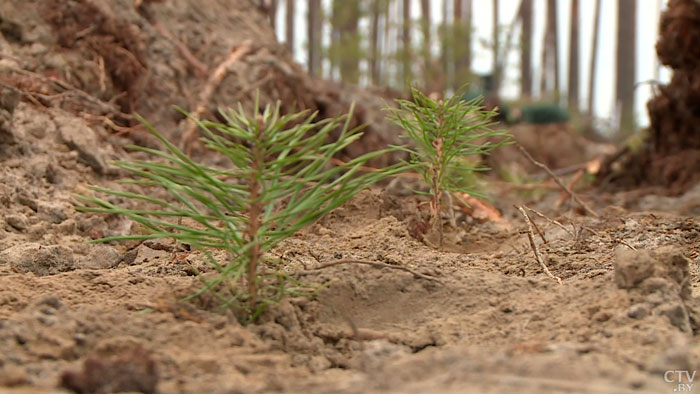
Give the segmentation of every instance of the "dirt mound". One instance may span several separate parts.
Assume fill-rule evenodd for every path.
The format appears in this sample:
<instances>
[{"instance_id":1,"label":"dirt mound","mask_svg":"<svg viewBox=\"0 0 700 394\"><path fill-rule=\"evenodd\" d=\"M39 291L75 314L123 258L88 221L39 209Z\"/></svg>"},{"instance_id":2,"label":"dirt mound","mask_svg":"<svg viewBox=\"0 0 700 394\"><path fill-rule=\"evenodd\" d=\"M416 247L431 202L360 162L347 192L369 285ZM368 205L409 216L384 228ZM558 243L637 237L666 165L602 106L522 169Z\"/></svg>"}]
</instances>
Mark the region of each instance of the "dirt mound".
<instances>
[{"instance_id":1,"label":"dirt mound","mask_svg":"<svg viewBox=\"0 0 700 394\"><path fill-rule=\"evenodd\" d=\"M700 45L700 2L693 0L671 0L661 18L660 34L656 49L661 63L673 68L673 76L670 84L657 86L656 94L647 104L651 123L648 138L641 152L625 156L618 171L610 168L602 174L602 178L623 187L631 187L651 185L666 189L666 194L677 195L683 193L700 181L700 53L697 49Z\"/></svg>"},{"instance_id":2,"label":"dirt mound","mask_svg":"<svg viewBox=\"0 0 700 394\"><path fill-rule=\"evenodd\" d=\"M172 106L177 105L211 119L217 118L217 108L233 106L240 102L250 111L256 94L260 91L261 105L280 99L284 110L318 110L320 117L336 116L349 110L352 101L356 102L355 125L368 124L365 137L349 156L398 142L394 126L384 120L382 96L359 89L312 80L292 58L285 47L277 42L262 10L251 1L211 1L204 7L187 0L171 0L163 2L134 2L130 0L113 0L104 2L60 0L35 1L5 1L0 7L2 61L0 65L0 81L8 92L2 95L21 93L22 100L79 114L93 126L104 127L108 132L123 134L140 143L151 143L145 129L134 119L133 112L137 112L164 133L177 141L192 143L192 135L182 136L191 124ZM236 59L215 75L217 69L236 53ZM386 164L378 161L372 165Z\"/></svg>"},{"instance_id":3,"label":"dirt mound","mask_svg":"<svg viewBox=\"0 0 700 394\"><path fill-rule=\"evenodd\" d=\"M513 140L530 152L535 159L553 169L563 169L581 165L596 157L600 157L613 151L614 147L609 144L594 142L575 132L568 123L551 123L538 125L528 124L520 124L509 127L507 131L513 136ZM525 173L530 173L542 170L522 155L516 146L506 146L494 151L488 159L491 168L497 168L512 166Z\"/></svg>"}]
</instances>

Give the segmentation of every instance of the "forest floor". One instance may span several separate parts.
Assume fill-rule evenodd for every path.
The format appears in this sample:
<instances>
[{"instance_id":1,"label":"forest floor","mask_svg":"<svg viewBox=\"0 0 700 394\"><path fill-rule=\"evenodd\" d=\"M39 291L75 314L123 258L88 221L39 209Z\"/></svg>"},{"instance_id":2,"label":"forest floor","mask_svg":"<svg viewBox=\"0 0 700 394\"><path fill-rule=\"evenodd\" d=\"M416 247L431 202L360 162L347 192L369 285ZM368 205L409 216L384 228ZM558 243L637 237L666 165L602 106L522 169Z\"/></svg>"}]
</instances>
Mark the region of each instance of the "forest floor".
<instances>
[{"instance_id":1,"label":"forest floor","mask_svg":"<svg viewBox=\"0 0 700 394\"><path fill-rule=\"evenodd\" d=\"M593 190L580 194L601 214L598 218L580 215L565 205L559 213L553 209L558 190L529 197L516 191L493 192L493 204L503 212L503 220L479 222L471 216L459 215L456 227L448 226L446 247L441 252L415 238L417 200L400 183L363 193L306 230L282 243L272 254L285 260L288 271L309 283L332 283L315 297L286 299L269 309L256 324L242 326L226 313L214 312L215 304L206 296L188 304L178 301L200 287L189 265L208 270L197 253L186 255L168 241L103 245L88 244L89 239L130 232L129 220L74 211L72 193L85 193L87 184L115 187L118 177L108 165L100 176L94 167L110 158L130 155L91 131L81 119L21 102L13 114L12 142L0 145L0 388L0 392L58 392L61 379L88 392L134 390L174 393L330 392L339 393L394 392L615 392L672 392L676 384L664 381L664 371L696 371L700 352L694 333L698 328L700 233L698 186L681 197L640 196L633 193L598 194ZM523 219L511 205L526 204L561 222L564 227L532 214L547 243L535 238L544 262L561 283L547 276L534 258ZM314 271L313 266L345 259L363 260L405 267L438 280L426 279L401 270L346 263Z\"/></svg>"}]
</instances>

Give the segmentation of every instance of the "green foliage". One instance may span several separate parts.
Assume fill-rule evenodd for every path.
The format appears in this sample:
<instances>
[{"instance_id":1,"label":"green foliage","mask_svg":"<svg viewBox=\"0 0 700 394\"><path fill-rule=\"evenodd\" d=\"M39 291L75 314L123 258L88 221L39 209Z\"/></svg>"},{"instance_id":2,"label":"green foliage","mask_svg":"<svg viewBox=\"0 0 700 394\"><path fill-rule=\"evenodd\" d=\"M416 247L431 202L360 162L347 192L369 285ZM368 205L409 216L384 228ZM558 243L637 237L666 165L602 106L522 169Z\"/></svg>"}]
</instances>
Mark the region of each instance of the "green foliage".
<instances>
[{"instance_id":1,"label":"green foliage","mask_svg":"<svg viewBox=\"0 0 700 394\"><path fill-rule=\"evenodd\" d=\"M412 101L404 100L396 100L400 108L388 108L391 120L406 131L407 135L414 144L415 148L398 147L411 155L412 164L430 189L433 224L437 226L440 234L440 247L443 242L443 234L441 218L443 193L461 192L479 196L483 196L467 182L471 178L465 174L486 169L465 165L464 157L472 155L484 155L507 142L509 134L491 129L494 124L493 119L498 110L488 111L483 108L481 97L468 101L462 101L462 91L445 100L433 100L411 85ZM493 139L501 137L497 142Z\"/></svg>"},{"instance_id":2,"label":"green foliage","mask_svg":"<svg viewBox=\"0 0 700 394\"><path fill-rule=\"evenodd\" d=\"M541 102L543 103L535 103L528 105L524 105L521 109L521 120L523 123L538 124L544 124L564 122L569 121L569 115L567 111L558 105L549 103Z\"/></svg>"},{"instance_id":3,"label":"green foliage","mask_svg":"<svg viewBox=\"0 0 700 394\"><path fill-rule=\"evenodd\" d=\"M223 112L227 123L197 122L205 136L202 140L210 151L221 153L230 160L230 169L214 169L195 162L143 120L142 121L165 146L167 151L136 146L130 147L160 157L159 161L121 161L114 163L136 177L126 182L165 190L171 198L158 198L152 193L135 193L97 187L93 190L129 200L147 208L123 208L101 198L76 196L88 204L77 208L84 211L123 215L142 225L147 233L105 238L98 241L135 240L170 238L190 245L204 252L217 274L213 279L201 279L205 286L188 299L210 291L224 306L233 308L244 321L253 321L266 306L286 294L308 294L315 289L299 283L284 273L283 269L265 254L285 239L345 202L355 194L382 179L405 169L404 165L398 164L380 171L358 174L360 167L369 160L388 152L384 150L369 153L338 166L331 165L331 158L362 136L358 129L349 129L349 116L315 121L315 115L304 112L281 115L279 102L275 107L266 107L263 113L255 112L252 117L247 116L241 107ZM219 263L212 253L217 250L226 252L228 261ZM334 142L327 142L330 133L340 129L340 135Z\"/></svg>"}]
</instances>

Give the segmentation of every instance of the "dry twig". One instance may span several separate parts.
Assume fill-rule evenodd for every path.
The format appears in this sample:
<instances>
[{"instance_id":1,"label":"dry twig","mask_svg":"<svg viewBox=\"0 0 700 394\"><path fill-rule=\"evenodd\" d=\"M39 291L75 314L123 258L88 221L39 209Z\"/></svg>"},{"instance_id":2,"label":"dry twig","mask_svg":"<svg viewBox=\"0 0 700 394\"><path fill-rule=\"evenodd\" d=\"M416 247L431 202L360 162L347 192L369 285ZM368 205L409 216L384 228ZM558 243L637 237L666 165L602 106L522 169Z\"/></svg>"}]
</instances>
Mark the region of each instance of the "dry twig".
<instances>
[{"instance_id":1,"label":"dry twig","mask_svg":"<svg viewBox=\"0 0 700 394\"><path fill-rule=\"evenodd\" d=\"M584 202L574 193L544 164L537 161L531 156L527 150L520 145L517 145L519 149L526 158L535 165L541 168L547 172L561 188L569 194L575 202L576 202L588 213L595 217L599 217L599 215Z\"/></svg>"},{"instance_id":2,"label":"dry twig","mask_svg":"<svg viewBox=\"0 0 700 394\"><path fill-rule=\"evenodd\" d=\"M561 278L554 276L548 268L544 263L540 256L539 250L535 242L533 230L533 224L523 207L515 205L515 208L519 210L525 219L528 227L528 235L529 241L535 256L536 260L540 265L543 269L546 275L555 280L561 285L563 284Z\"/></svg>"},{"instance_id":3,"label":"dry twig","mask_svg":"<svg viewBox=\"0 0 700 394\"><path fill-rule=\"evenodd\" d=\"M541 231L537 225L527 213L526 214L530 222L533 226L536 231L542 240L544 244L547 244L547 241L545 237L543 232Z\"/></svg>"},{"instance_id":4,"label":"dry twig","mask_svg":"<svg viewBox=\"0 0 700 394\"><path fill-rule=\"evenodd\" d=\"M544 214L536 210L526 206L524 206L524 208L536 214L542 218L555 225L561 228L570 235L573 236L575 235L569 230L561 223L555 220L550 218Z\"/></svg>"},{"instance_id":5,"label":"dry twig","mask_svg":"<svg viewBox=\"0 0 700 394\"><path fill-rule=\"evenodd\" d=\"M582 179L585 169L579 169L576 173L571 181L567 185L569 189L573 190L573 187ZM562 191L559 198L555 204L555 208L559 209L561 206L570 196L566 191Z\"/></svg>"},{"instance_id":6,"label":"dry twig","mask_svg":"<svg viewBox=\"0 0 700 394\"><path fill-rule=\"evenodd\" d=\"M245 43L235 48L225 60L219 64L209 78L200 96L199 102L195 110L191 115L190 123L187 129L183 134L180 141L182 147L188 148L190 143L192 143L196 134L197 125L196 123L204 113L209 102L215 90L224 78L228 72L228 69L250 51L251 47L251 41L246 41Z\"/></svg>"},{"instance_id":7,"label":"dry twig","mask_svg":"<svg viewBox=\"0 0 700 394\"><path fill-rule=\"evenodd\" d=\"M393 269L402 270L410 273L417 277L424 279L442 283L439 279L428 275L422 274L416 271L406 267L377 262L349 259L341 260L325 263L311 269L297 272L300 275L306 275L318 270L319 270L333 266L344 264L361 264L368 265L376 267L385 268L389 268Z\"/></svg>"},{"instance_id":8,"label":"dry twig","mask_svg":"<svg viewBox=\"0 0 700 394\"><path fill-rule=\"evenodd\" d=\"M158 23L155 23L151 26L159 33L167 39L171 41L178 49L185 60L192 66L199 76L203 76L207 74L208 70L207 65L198 60L196 56L192 54L188 47L182 42L176 38L163 26Z\"/></svg>"},{"instance_id":9,"label":"dry twig","mask_svg":"<svg viewBox=\"0 0 700 394\"><path fill-rule=\"evenodd\" d=\"M106 114L110 114L119 118L131 120L135 118L131 114L127 114L117 109L114 104L103 101L76 87L64 81L57 79L47 77L41 74L23 69L10 66L5 67L14 72L40 80L45 83L50 84L62 91L55 95L49 95L32 92L28 92L20 89L25 96L33 96L34 98L53 99L65 96L75 95L96 105L99 110Z\"/></svg>"}]
</instances>

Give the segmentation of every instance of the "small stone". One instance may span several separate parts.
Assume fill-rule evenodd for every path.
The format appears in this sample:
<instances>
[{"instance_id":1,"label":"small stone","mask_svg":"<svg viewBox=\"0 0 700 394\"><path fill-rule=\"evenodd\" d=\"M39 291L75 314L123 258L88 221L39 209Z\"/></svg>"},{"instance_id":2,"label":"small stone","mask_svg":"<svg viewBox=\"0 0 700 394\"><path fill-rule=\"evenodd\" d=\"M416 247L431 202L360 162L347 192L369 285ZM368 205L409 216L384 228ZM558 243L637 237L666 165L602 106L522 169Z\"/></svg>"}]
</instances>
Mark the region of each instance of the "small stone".
<instances>
[{"instance_id":1,"label":"small stone","mask_svg":"<svg viewBox=\"0 0 700 394\"><path fill-rule=\"evenodd\" d=\"M17 142L14 128L12 124L12 116L9 111L4 109L0 108L0 143L9 143L13 144Z\"/></svg>"},{"instance_id":2,"label":"small stone","mask_svg":"<svg viewBox=\"0 0 700 394\"><path fill-rule=\"evenodd\" d=\"M157 364L151 353L138 345L130 349L126 349L112 356L90 357L84 360L82 369L78 371L64 371L61 376L60 386L74 392L86 393L138 392L146 394L154 394L158 392L157 388L159 379Z\"/></svg>"},{"instance_id":3,"label":"small stone","mask_svg":"<svg viewBox=\"0 0 700 394\"><path fill-rule=\"evenodd\" d=\"M19 231L23 231L27 229L28 225L27 219L25 215L17 213L19 214L11 214L6 216L5 219L6 223L15 229Z\"/></svg>"},{"instance_id":4,"label":"small stone","mask_svg":"<svg viewBox=\"0 0 700 394\"><path fill-rule=\"evenodd\" d=\"M75 220L71 218L66 220L61 223L56 227L58 232L65 235L71 235L75 233L76 228L76 224Z\"/></svg>"},{"instance_id":5,"label":"small stone","mask_svg":"<svg viewBox=\"0 0 700 394\"><path fill-rule=\"evenodd\" d=\"M668 293L671 286L671 282L664 278L660 277L653 277L645 280L640 286L644 294L661 293Z\"/></svg>"},{"instance_id":6,"label":"small stone","mask_svg":"<svg viewBox=\"0 0 700 394\"><path fill-rule=\"evenodd\" d=\"M614 265L615 277L615 281L618 287L624 289L630 289L635 287L640 283L651 276L654 272L654 261L650 256L648 251L636 251L620 248L616 248L615 253L615 261Z\"/></svg>"},{"instance_id":7,"label":"small stone","mask_svg":"<svg viewBox=\"0 0 700 394\"><path fill-rule=\"evenodd\" d=\"M67 203L57 202L45 202L41 201L43 202L38 203L38 212L42 218L50 222L55 224L59 224L63 222L69 218L73 213L73 207Z\"/></svg>"},{"instance_id":8,"label":"small stone","mask_svg":"<svg viewBox=\"0 0 700 394\"><path fill-rule=\"evenodd\" d=\"M79 118L65 115L60 115L56 117L55 121L59 126L59 133L62 141L69 147L78 152L78 158L91 167L99 174L104 174L106 171L106 162L101 152L97 147L99 144L98 138L90 127L88 127L84 120Z\"/></svg>"},{"instance_id":9,"label":"small stone","mask_svg":"<svg viewBox=\"0 0 700 394\"><path fill-rule=\"evenodd\" d=\"M135 261L138 256L138 249L140 248L135 248L126 252L121 258L122 261L128 265L132 265Z\"/></svg>"},{"instance_id":10,"label":"small stone","mask_svg":"<svg viewBox=\"0 0 700 394\"><path fill-rule=\"evenodd\" d=\"M13 114L14 111L20 101L21 96L19 91L17 90L6 87L2 87L0 90L0 109L6 110L9 114Z\"/></svg>"},{"instance_id":11,"label":"small stone","mask_svg":"<svg viewBox=\"0 0 700 394\"><path fill-rule=\"evenodd\" d=\"M332 364L327 358L323 356L318 355L316 356L312 356L308 363L308 368L312 373L316 373L331 368Z\"/></svg>"},{"instance_id":12,"label":"small stone","mask_svg":"<svg viewBox=\"0 0 700 394\"><path fill-rule=\"evenodd\" d=\"M72 251L66 247L58 245L49 246L45 246L35 243L27 243L8 248L0 252L0 265L8 264L15 269L21 272L32 272L39 276L51 275L63 272L70 271L75 269L75 262L73 256Z\"/></svg>"},{"instance_id":13,"label":"small stone","mask_svg":"<svg viewBox=\"0 0 700 394\"><path fill-rule=\"evenodd\" d=\"M649 313L649 309L647 305L643 304L639 303L641 304L636 304L631 306L627 311L627 316L633 319L642 319L648 315Z\"/></svg>"},{"instance_id":14,"label":"small stone","mask_svg":"<svg viewBox=\"0 0 700 394\"><path fill-rule=\"evenodd\" d=\"M60 309L62 305L59 298L55 296L51 295L43 297L38 304L41 305L45 305L50 307L54 309Z\"/></svg>"},{"instance_id":15,"label":"small stone","mask_svg":"<svg viewBox=\"0 0 700 394\"><path fill-rule=\"evenodd\" d=\"M95 245L87 256L81 259L81 266L88 269L105 269L112 268L119 264L122 258L121 254L115 249L107 245Z\"/></svg>"},{"instance_id":16,"label":"small stone","mask_svg":"<svg viewBox=\"0 0 700 394\"><path fill-rule=\"evenodd\" d=\"M34 211L38 211L38 203L35 197L25 190L17 190L17 199L19 203L26 206L30 208Z\"/></svg>"},{"instance_id":17,"label":"small stone","mask_svg":"<svg viewBox=\"0 0 700 394\"><path fill-rule=\"evenodd\" d=\"M16 387L31 384L27 371L23 367L12 365L6 365L0 369L0 387Z\"/></svg>"},{"instance_id":18,"label":"small stone","mask_svg":"<svg viewBox=\"0 0 700 394\"><path fill-rule=\"evenodd\" d=\"M689 317L688 312L682 304L678 303L671 303L659 307L659 314L667 316L671 324L679 329L683 332L691 332L691 326Z\"/></svg>"},{"instance_id":19,"label":"small stone","mask_svg":"<svg viewBox=\"0 0 700 394\"><path fill-rule=\"evenodd\" d=\"M593 315L593 320L597 322L604 322L609 320L612 316L612 314L608 311L600 311Z\"/></svg>"}]
</instances>

